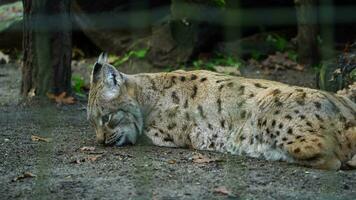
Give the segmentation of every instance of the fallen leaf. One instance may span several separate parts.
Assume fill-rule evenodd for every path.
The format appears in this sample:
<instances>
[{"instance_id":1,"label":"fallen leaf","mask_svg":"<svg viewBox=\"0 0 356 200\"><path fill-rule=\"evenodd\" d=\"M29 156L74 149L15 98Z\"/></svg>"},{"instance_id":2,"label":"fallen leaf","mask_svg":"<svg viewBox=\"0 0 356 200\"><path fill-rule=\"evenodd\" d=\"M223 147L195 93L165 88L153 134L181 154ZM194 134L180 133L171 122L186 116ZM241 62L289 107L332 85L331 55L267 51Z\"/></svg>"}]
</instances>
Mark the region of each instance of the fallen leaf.
<instances>
[{"instance_id":1,"label":"fallen leaf","mask_svg":"<svg viewBox=\"0 0 356 200\"><path fill-rule=\"evenodd\" d=\"M216 188L213 190L213 192L218 194L231 196L235 196L236 195L232 195L234 194L224 186L220 186Z\"/></svg>"},{"instance_id":2,"label":"fallen leaf","mask_svg":"<svg viewBox=\"0 0 356 200\"><path fill-rule=\"evenodd\" d=\"M51 93L47 93L47 95L50 100L54 100L57 104L74 104L76 102L74 98L75 97L67 96L66 92L63 92L58 95L53 94Z\"/></svg>"},{"instance_id":3,"label":"fallen leaf","mask_svg":"<svg viewBox=\"0 0 356 200\"><path fill-rule=\"evenodd\" d=\"M95 156L91 156L87 158L88 160L92 162L96 161L102 157L101 155L97 155Z\"/></svg>"},{"instance_id":4,"label":"fallen leaf","mask_svg":"<svg viewBox=\"0 0 356 200\"><path fill-rule=\"evenodd\" d=\"M267 70L271 69L274 70L278 70L293 69L299 71L303 71L305 67L304 65L301 65L296 62L295 61L290 59L288 52L280 53L282 52L277 52L275 53L276 54L270 55L264 60L260 62L257 61L253 59L250 59L249 63L252 65L254 65L258 66Z\"/></svg>"},{"instance_id":5,"label":"fallen leaf","mask_svg":"<svg viewBox=\"0 0 356 200\"><path fill-rule=\"evenodd\" d=\"M195 163L201 164L205 163L209 163L217 161L219 161L219 159L214 158L210 158L206 156L199 153L200 154L197 154L192 157L192 161Z\"/></svg>"},{"instance_id":6,"label":"fallen leaf","mask_svg":"<svg viewBox=\"0 0 356 200\"><path fill-rule=\"evenodd\" d=\"M32 141L38 141L49 142L52 140L50 138L46 138L34 135L32 135L31 138Z\"/></svg>"},{"instance_id":7,"label":"fallen leaf","mask_svg":"<svg viewBox=\"0 0 356 200\"><path fill-rule=\"evenodd\" d=\"M95 147L83 146L85 147L80 148L81 151L95 151Z\"/></svg>"},{"instance_id":8,"label":"fallen leaf","mask_svg":"<svg viewBox=\"0 0 356 200\"><path fill-rule=\"evenodd\" d=\"M29 172L24 172L22 175L18 176L11 180L13 181L13 182L27 178L32 178L37 176Z\"/></svg>"},{"instance_id":9,"label":"fallen leaf","mask_svg":"<svg viewBox=\"0 0 356 200\"><path fill-rule=\"evenodd\" d=\"M168 163L171 164L176 164L176 160L168 160Z\"/></svg>"}]
</instances>

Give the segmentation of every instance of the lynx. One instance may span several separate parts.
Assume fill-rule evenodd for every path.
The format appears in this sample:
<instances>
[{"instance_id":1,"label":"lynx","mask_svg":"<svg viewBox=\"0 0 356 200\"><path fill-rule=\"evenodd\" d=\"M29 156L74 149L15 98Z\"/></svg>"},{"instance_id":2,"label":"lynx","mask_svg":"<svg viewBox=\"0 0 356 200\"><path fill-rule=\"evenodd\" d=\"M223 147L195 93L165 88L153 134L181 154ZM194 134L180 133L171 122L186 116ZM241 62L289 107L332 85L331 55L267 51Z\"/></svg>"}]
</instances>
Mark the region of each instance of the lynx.
<instances>
[{"instance_id":1,"label":"lynx","mask_svg":"<svg viewBox=\"0 0 356 200\"><path fill-rule=\"evenodd\" d=\"M116 68L107 63L105 54L102 54L94 66L91 79L91 86L88 103L88 118L95 129L97 141L106 145L122 146L128 144L135 144L138 137L142 134L147 135L155 145L169 147L187 147L192 149L218 151L270 160L280 160L320 169L339 169L344 166L351 168L356 167L356 104L344 96L307 88L292 86L272 81L231 76L203 70L195 71L180 71L129 75L119 72Z\"/></svg>"}]
</instances>

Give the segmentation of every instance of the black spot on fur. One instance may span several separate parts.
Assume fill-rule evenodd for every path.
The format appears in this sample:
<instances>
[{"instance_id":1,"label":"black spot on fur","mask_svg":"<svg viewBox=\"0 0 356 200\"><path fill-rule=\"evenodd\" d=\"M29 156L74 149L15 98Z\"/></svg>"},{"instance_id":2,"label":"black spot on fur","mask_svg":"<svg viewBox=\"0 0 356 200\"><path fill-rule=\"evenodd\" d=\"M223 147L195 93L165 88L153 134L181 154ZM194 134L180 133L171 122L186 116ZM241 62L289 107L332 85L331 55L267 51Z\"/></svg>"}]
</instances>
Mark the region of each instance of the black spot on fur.
<instances>
[{"instance_id":1,"label":"black spot on fur","mask_svg":"<svg viewBox=\"0 0 356 200\"><path fill-rule=\"evenodd\" d=\"M319 102L314 102L314 104L317 109L321 109L321 103Z\"/></svg>"},{"instance_id":2,"label":"black spot on fur","mask_svg":"<svg viewBox=\"0 0 356 200\"><path fill-rule=\"evenodd\" d=\"M225 128L225 120L221 120L220 123L221 127L224 128Z\"/></svg>"},{"instance_id":3,"label":"black spot on fur","mask_svg":"<svg viewBox=\"0 0 356 200\"><path fill-rule=\"evenodd\" d=\"M289 134L293 134L293 132L292 128L288 128L287 133Z\"/></svg>"},{"instance_id":4,"label":"black spot on fur","mask_svg":"<svg viewBox=\"0 0 356 200\"><path fill-rule=\"evenodd\" d=\"M273 119L271 124L273 128L276 124L276 121L274 120Z\"/></svg>"},{"instance_id":5,"label":"black spot on fur","mask_svg":"<svg viewBox=\"0 0 356 200\"><path fill-rule=\"evenodd\" d=\"M177 126L177 124L176 123L172 123L168 125L167 128L169 130L171 130Z\"/></svg>"},{"instance_id":6,"label":"black spot on fur","mask_svg":"<svg viewBox=\"0 0 356 200\"><path fill-rule=\"evenodd\" d=\"M155 81L152 79L150 79L150 81L152 89L156 91L157 89Z\"/></svg>"},{"instance_id":7,"label":"black spot on fur","mask_svg":"<svg viewBox=\"0 0 356 200\"><path fill-rule=\"evenodd\" d=\"M196 97L198 88L197 87L195 84L193 87L193 91L191 95L191 98L194 99Z\"/></svg>"},{"instance_id":8,"label":"black spot on fur","mask_svg":"<svg viewBox=\"0 0 356 200\"><path fill-rule=\"evenodd\" d=\"M242 110L240 114L240 116L243 120L246 116L246 111L244 110Z\"/></svg>"},{"instance_id":9,"label":"black spot on fur","mask_svg":"<svg viewBox=\"0 0 356 200\"><path fill-rule=\"evenodd\" d=\"M173 138L169 136L162 139L166 142L173 142Z\"/></svg>"},{"instance_id":10,"label":"black spot on fur","mask_svg":"<svg viewBox=\"0 0 356 200\"><path fill-rule=\"evenodd\" d=\"M315 117L321 122L325 121L319 116L321 115L315 114Z\"/></svg>"},{"instance_id":11,"label":"black spot on fur","mask_svg":"<svg viewBox=\"0 0 356 200\"><path fill-rule=\"evenodd\" d=\"M305 119L306 118L305 115L301 115L299 116L301 119Z\"/></svg>"},{"instance_id":12,"label":"black spot on fur","mask_svg":"<svg viewBox=\"0 0 356 200\"><path fill-rule=\"evenodd\" d=\"M270 134L270 131L268 127L266 130L267 135L268 134Z\"/></svg>"},{"instance_id":13,"label":"black spot on fur","mask_svg":"<svg viewBox=\"0 0 356 200\"><path fill-rule=\"evenodd\" d=\"M305 90L301 89L295 89L295 91L299 92L303 92Z\"/></svg>"},{"instance_id":14,"label":"black spot on fur","mask_svg":"<svg viewBox=\"0 0 356 200\"><path fill-rule=\"evenodd\" d=\"M292 118L290 115L286 115L285 117L286 119L291 120Z\"/></svg>"},{"instance_id":15,"label":"black spot on fur","mask_svg":"<svg viewBox=\"0 0 356 200\"><path fill-rule=\"evenodd\" d=\"M264 86L259 83L255 83L254 86L258 88L262 88L265 89L269 87Z\"/></svg>"},{"instance_id":16,"label":"black spot on fur","mask_svg":"<svg viewBox=\"0 0 356 200\"><path fill-rule=\"evenodd\" d=\"M185 100L184 107L184 108L188 108L188 100Z\"/></svg>"},{"instance_id":17,"label":"black spot on fur","mask_svg":"<svg viewBox=\"0 0 356 200\"><path fill-rule=\"evenodd\" d=\"M274 102L277 107L281 107L283 104L277 96L274 100Z\"/></svg>"},{"instance_id":18,"label":"black spot on fur","mask_svg":"<svg viewBox=\"0 0 356 200\"><path fill-rule=\"evenodd\" d=\"M281 93L282 92L278 89L276 89L272 91L272 95L274 96Z\"/></svg>"},{"instance_id":19,"label":"black spot on fur","mask_svg":"<svg viewBox=\"0 0 356 200\"><path fill-rule=\"evenodd\" d=\"M312 123L309 121L307 121L306 124L307 126L312 127Z\"/></svg>"},{"instance_id":20,"label":"black spot on fur","mask_svg":"<svg viewBox=\"0 0 356 200\"><path fill-rule=\"evenodd\" d=\"M303 137L299 135L295 137L297 138L295 139L299 139Z\"/></svg>"},{"instance_id":21,"label":"black spot on fur","mask_svg":"<svg viewBox=\"0 0 356 200\"><path fill-rule=\"evenodd\" d=\"M221 103L221 99L219 97L217 100L218 109L218 113L221 113L222 109Z\"/></svg>"},{"instance_id":22,"label":"black spot on fur","mask_svg":"<svg viewBox=\"0 0 356 200\"><path fill-rule=\"evenodd\" d=\"M194 74L191 75L191 80L196 80L197 78L198 77Z\"/></svg>"},{"instance_id":23,"label":"black spot on fur","mask_svg":"<svg viewBox=\"0 0 356 200\"><path fill-rule=\"evenodd\" d=\"M203 108L201 105L200 105L198 105L198 110L200 115L204 120L206 117L204 113Z\"/></svg>"},{"instance_id":24,"label":"black spot on fur","mask_svg":"<svg viewBox=\"0 0 356 200\"><path fill-rule=\"evenodd\" d=\"M219 86L218 90L221 91L223 89L224 85L223 84Z\"/></svg>"},{"instance_id":25,"label":"black spot on fur","mask_svg":"<svg viewBox=\"0 0 356 200\"><path fill-rule=\"evenodd\" d=\"M207 79L208 78L204 77L200 79L200 82L203 82L207 80Z\"/></svg>"},{"instance_id":26,"label":"black spot on fur","mask_svg":"<svg viewBox=\"0 0 356 200\"><path fill-rule=\"evenodd\" d=\"M178 104L179 104L180 100L175 91L173 91L171 95L173 103Z\"/></svg>"},{"instance_id":27,"label":"black spot on fur","mask_svg":"<svg viewBox=\"0 0 356 200\"><path fill-rule=\"evenodd\" d=\"M290 141L286 144L289 145L295 143L292 141Z\"/></svg>"},{"instance_id":28,"label":"black spot on fur","mask_svg":"<svg viewBox=\"0 0 356 200\"><path fill-rule=\"evenodd\" d=\"M156 131L154 134L155 137L158 137L159 135Z\"/></svg>"},{"instance_id":29,"label":"black spot on fur","mask_svg":"<svg viewBox=\"0 0 356 200\"><path fill-rule=\"evenodd\" d=\"M245 90L245 86L243 85L242 85L237 89L240 91L240 95L243 95Z\"/></svg>"},{"instance_id":30,"label":"black spot on fur","mask_svg":"<svg viewBox=\"0 0 356 200\"><path fill-rule=\"evenodd\" d=\"M281 111L278 110L274 111L274 115L278 115L280 112Z\"/></svg>"},{"instance_id":31,"label":"black spot on fur","mask_svg":"<svg viewBox=\"0 0 356 200\"><path fill-rule=\"evenodd\" d=\"M288 138L284 137L283 136L282 141L287 141L287 139Z\"/></svg>"},{"instance_id":32,"label":"black spot on fur","mask_svg":"<svg viewBox=\"0 0 356 200\"><path fill-rule=\"evenodd\" d=\"M280 131L276 131L276 135L279 136L280 135Z\"/></svg>"},{"instance_id":33,"label":"black spot on fur","mask_svg":"<svg viewBox=\"0 0 356 200\"><path fill-rule=\"evenodd\" d=\"M227 82L227 86L231 88L232 86L233 88L234 83L233 82L229 82L228 84Z\"/></svg>"},{"instance_id":34,"label":"black spot on fur","mask_svg":"<svg viewBox=\"0 0 356 200\"><path fill-rule=\"evenodd\" d=\"M243 135L239 135L241 136L239 137L240 141L242 141L246 139L247 138Z\"/></svg>"},{"instance_id":35,"label":"black spot on fur","mask_svg":"<svg viewBox=\"0 0 356 200\"><path fill-rule=\"evenodd\" d=\"M182 76L180 77L180 81L184 82L186 79L186 77Z\"/></svg>"},{"instance_id":36,"label":"black spot on fur","mask_svg":"<svg viewBox=\"0 0 356 200\"><path fill-rule=\"evenodd\" d=\"M266 126L267 122L267 119L265 119L262 124L262 126Z\"/></svg>"},{"instance_id":37,"label":"black spot on fur","mask_svg":"<svg viewBox=\"0 0 356 200\"><path fill-rule=\"evenodd\" d=\"M220 83L226 81L230 81L232 79L220 79L222 80L217 80L216 83Z\"/></svg>"},{"instance_id":38,"label":"black spot on fur","mask_svg":"<svg viewBox=\"0 0 356 200\"><path fill-rule=\"evenodd\" d=\"M208 124L208 128L211 130L213 130L213 128L211 124L209 122Z\"/></svg>"},{"instance_id":39,"label":"black spot on fur","mask_svg":"<svg viewBox=\"0 0 356 200\"><path fill-rule=\"evenodd\" d=\"M176 76L172 76L171 79L172 86L174 84L176 84L176 81L175 81L177 77Z\"/></svg>"},{"instance_id":40,"label":"black spot on fur","mask_svg":"<svg viewBox=\"0 0 356 200\"><path fill-rule=\"evenodd\" d=\"M189 121L190 121L190 116L188 112L186 112L185 115L186 120Z\"/></svg>"},{"instance_id":41,"label":"black spot on fur","mask_svg":"<svg viewBox=\"0 0 356 200\"><path fill-rule=\"evenodd\" d=\"M182 130L183 132L187 130L188 126L186 124L182 126Z\"/></svg>"},{"instance_id":42,"label":"black spot on fur","mask_svg":"<svg viewBox=\"0 0 356 200\"><path fill-rule=\"evenodd\" d=\"M299 110L294 110L294 113L299 114Z\"/></svg>"},{"instance_id":43,"label":"black spot on fur","mask_svg":"<svg viewBox=\"0 0 356 200\"><path fill-rule=\"evenodd\" d=\"M278 129L282 129L283 127L283 123L280 123L278 127L280 128Z\"/></svg>"},{"instance_id":44,"label":"black spot on fur","mask_svg":"<svg viewBox=\"0 0 356 200\"><path fill-rule=\"evenodd\" d=\"M300 94L301 95L296 98L296 102L300 105L305 105L305 101L306 93L304 92Z\"/></svg>"},{"instance_id":45,"label":"black spot on fur","mask_svg":"<svg viewBox=\"0 0 356 200\"><path fill-rule=\"evenodd\" d=\"M254 94L252 92L249 96L250 98L254 97Z\"/></svg>"}]
</instances>

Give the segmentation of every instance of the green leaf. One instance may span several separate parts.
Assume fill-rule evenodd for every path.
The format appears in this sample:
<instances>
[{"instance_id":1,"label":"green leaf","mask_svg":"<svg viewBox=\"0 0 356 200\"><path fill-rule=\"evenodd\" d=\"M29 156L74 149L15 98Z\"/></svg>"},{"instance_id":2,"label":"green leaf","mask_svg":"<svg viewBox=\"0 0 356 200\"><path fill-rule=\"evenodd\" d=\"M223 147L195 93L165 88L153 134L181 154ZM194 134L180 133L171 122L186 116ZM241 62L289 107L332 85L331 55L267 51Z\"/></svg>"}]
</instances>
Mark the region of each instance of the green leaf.
<instances>
[{"instance_id":1,"label":"green leaf","mask_svg":"<svg viewBox=\"0 0 356 200\"><path fill-rule=\"evenodd\" d=\"M82 79L84 78L78 75L72 75L72 86L75 92L80 94L81 92L82 94L82 88L84 87L85 83L84 79Z\"/></svg>"}]
</instances>

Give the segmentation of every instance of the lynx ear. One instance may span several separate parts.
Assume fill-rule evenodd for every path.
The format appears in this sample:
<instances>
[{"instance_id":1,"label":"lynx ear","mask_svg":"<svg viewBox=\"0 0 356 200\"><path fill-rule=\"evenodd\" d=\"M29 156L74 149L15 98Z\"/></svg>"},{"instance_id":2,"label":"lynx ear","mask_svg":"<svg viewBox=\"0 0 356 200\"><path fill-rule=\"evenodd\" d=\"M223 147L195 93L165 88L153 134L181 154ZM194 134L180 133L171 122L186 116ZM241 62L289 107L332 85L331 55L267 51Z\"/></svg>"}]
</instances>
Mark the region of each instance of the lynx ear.
<instances>
[{"instance_id":1,"label":"lynx ear","mask_svg":"<svg viewBox=\"0 0 356 200\"><path fill-rule=\"evenodd\" d=\"M102 52L99 57L97 62L102 64L107 63L108 59L108 55L107 52Z\"/></svg>"}]
</instances>

